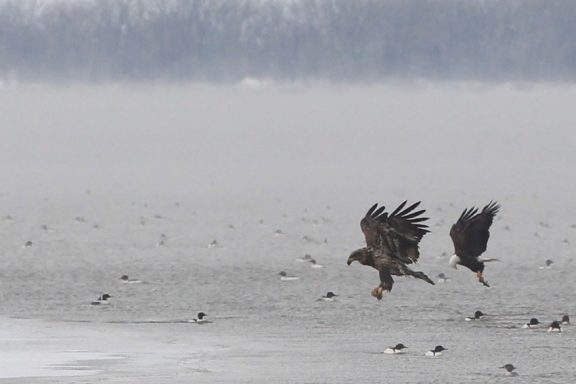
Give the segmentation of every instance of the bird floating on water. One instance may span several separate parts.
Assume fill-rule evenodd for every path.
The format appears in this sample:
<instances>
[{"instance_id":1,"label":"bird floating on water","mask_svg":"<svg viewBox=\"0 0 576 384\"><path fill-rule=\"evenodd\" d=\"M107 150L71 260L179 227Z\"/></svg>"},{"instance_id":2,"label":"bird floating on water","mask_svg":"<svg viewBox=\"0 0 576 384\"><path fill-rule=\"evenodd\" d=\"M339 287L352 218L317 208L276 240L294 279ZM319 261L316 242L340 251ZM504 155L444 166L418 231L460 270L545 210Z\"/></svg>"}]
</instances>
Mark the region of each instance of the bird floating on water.
<instances>
[{"instance_id":1,"label":"bird floating on water","mask_svg":"<svg viewBox=\"0 0 576 384\"><path fill-rule=\"evenodd\" d=\"M514 365L510 364L507 364L499 368L507 370L506 371L506 375L509 376L517 376L517 373L513 371L516 369Z\"/></svg>"},{"instance_id":2,"label":"bird floating on water","mask_svg":"<svg viewBox=\"0 0 576 384\"><path fill-rule=\"evenodd\" d=\"M530 329L537 328L539 327L541 323L535 318L531 318L529 322L523 325L523 328Z\"/></svg>"},{"instance_id":3,"label":"bird floating on water","mask_svg":"<svg viewBox=\"0 0 576 384\"><path fill-rule=\"evenodd\" d=\"M406 352L404 350L408 348L408 347L401 343L400 343L393 347L390 347L384 350L384 353L387 354L402 354Z\"/></svg>"},{"instance_id":4,"label":"bird floating on water","mask_svg":"<svg viewBox=\"0 0 576 384\"><path fill-rule=\"evenodd\" d=\"M208 315L203 312L199 312L197 315L197 318L191 319L189 322L200 324L207 323L208 321L204 318Z\"/></svg>"},{"instance_id":5,"label":"bird floating on water","mask_svg":"<svg viewBox=\"0 0 576 384\"><path fill-rule=\"evenodd\" d=\"M165 246L168 239L168 236L163 233L161 233L159 241L156 243L156 247L160 247Z\"/></svg>"},{"instance_id":6,"label":"bird floating on water","mask_svg":"<svg viewBox=\"0 0 576 384\"><path fill-rule=\"evenodd\" d=\"M301 262L311 262L309 261L314 260L311 256L310 254L306 254L302 257L300 257L296 258L296 261Z\"/></svg>"},{"instance_id":7,"label":"bird floating on water","mask_svg":"<svg viewBox=\"0 0 576 384\"><path fill-rule=\"evenodd\" d=\"M339 295L337 295L331 291L330 291L324 296L317 300L322 301L327 301L331 302L335 300L333 299L338 296Z\"/></svg>"},{"instance_id":8,"label":"bird floating on water","mask_svg":"<svg viewBox=\"0 0 576 384\"><path fill-rule=\"evenodd\" d=\"M122 275L120 279L122 283L129 284L135 284L142 283L142 281L140 280L134 279L130 279L128 275Z\"/></svg>"},{"instance_id":9,"label":"bird floating on water","mask_svg":"<svg viewBox=\"0 0 576 384\"><path fill-rule=\"evenodd\" d=\"M478 311L475 312L473 317L466 317L465 320L467 321L480 320L482 316L485 316L485 314L478 310Z\"/></svg>"},{"instance_id":10,"label":"bird floating on water","mask_svg":"<svg viewBox=\"0 0 576 384\"><path fill-rule=\"evenodd\" d=\"M544 266L540 266L539 269L551 269L552 267L553 262L554 264L553 260L549 259L547 259Z\"/></svg>"},{"instance_id":11,"label":"bird floating on water","mask_svg":"<svg viewBox=\"0 0 576 384\"><path fill-rule=\"evenodd\" d=\"M384 206L378 208L378 204L374 204L368 211L360 223L361 229L364 234L367 246L352 252L347 261L348 266L355 261L379 270L380 284L372 290L372 296L382 300L384 290L390 292L394 283L392 275L403 276L411 276L422 280L434 285L433 281L424 273L410 269L407 265L417 262L419 257L419 250L418 245L422 237L429 232L427 225L421 223L429 219L420 215L426 211L424 210L413 212L420 202L415 203L405 209L406 200L391 213L386 212Z\"/></svg>"},{"instance_id":12,"label":"bird floating on water","mask_svg":"<svg viewBox=\"0 0 576 384\"><path fill-rule=\"evenodd\" d=\"M110 295L106 293L106 294L101 295L99 298L94 301L91 302L91 305L107 305L111 302L108 301L108 299L114 297Z\"/></svg>"},{"instance_id":13,"label":"bird floating on water","mask_svg":"<svg viewBox=\"0 0 576 384\"><path fill-rule=\"evenodd\" d=\"M561 332L561 329L560 322L556 321L552 321L552 323L550 324L548 329L547 332Z\"/></svg>"},{"instance_id":14,"label":"bird floating on water","mask_svg":"<svg viewBox=\"0 0 576 384\"><path fill-rule=\"evenodd\" d=\"M281 280L284 281L292 281L300 279L298 278L300 277L288 275L285 271L281 271L278 275L279 275Z\"/></svg>"},{"instance_id":15,"label":"bird floating on water","mask_svg":"<svg viewBox=\"0 0 576 384\"><path fill-rule=\"evenodd\" d=\"M310 264L311 268L323 268L323 265L317 263L316 260L312 259L311 261L310 259Z\"/></svg>"},{"instance_id":16,"label":"bird floating on water","mask_svg":"<svg viewBox=\"0 0 576 384\"><path fill-rule=\"evenodd\" d=\"M449 279L444 273L440 273L436 276L437 278L437 283L442 284L446 283Z\"/></svg>"},{"instance_id":17,"label":"bird floating on water","mask_svg":"<svg viewBox=\"0 0 576 384\"><path fill-rule=\"evenodd\" d=\"M485 286L490 287L483 277L484 263L492 261L497 261L497 259L479 259L479 256L486 251L488 240L490 235L489 230L495 216L499 211L500 207L497 202L492 201L484 207L479 214L478 209L474 207L464 210L456 223L451 228L450 235L454 244L455 253L450 259L449 264L456 270L458 264L466 267L476 273L479 282Z\"/></svg>"},{"instance_id":18,"label":"bird floating on water","mask_svg":"<svg viewBox=\"0 0 576 384\"><path fill-rule=\"evenodd\" d=\"M441 356L443 353L443 351L447 350L447 349L440 345L438 345L432 350L430 350L426 352L425 356L436 357Z\"/></svg>"},{"instance_id":19,"label":"bird floating on water","mask_svg":"<svg viewBox=\"0 0 576 384\"><path fill-rule=\"evenodd\" d=\"M561 324L564 325L569 325L570 323L569 315L565 315L562 317Z\"/></svg>"},{"instance_id":20,"label":"bird floating on water","mask_svg":"<svg viewBox=\"0 0 576 384\"><path fill-rule=\"evenodd\" d=\"M338 295L331 291L330 291L325 295L318 299L318 301L334 301L334 298L338 296Z\"/></svg>"}]
</instances>

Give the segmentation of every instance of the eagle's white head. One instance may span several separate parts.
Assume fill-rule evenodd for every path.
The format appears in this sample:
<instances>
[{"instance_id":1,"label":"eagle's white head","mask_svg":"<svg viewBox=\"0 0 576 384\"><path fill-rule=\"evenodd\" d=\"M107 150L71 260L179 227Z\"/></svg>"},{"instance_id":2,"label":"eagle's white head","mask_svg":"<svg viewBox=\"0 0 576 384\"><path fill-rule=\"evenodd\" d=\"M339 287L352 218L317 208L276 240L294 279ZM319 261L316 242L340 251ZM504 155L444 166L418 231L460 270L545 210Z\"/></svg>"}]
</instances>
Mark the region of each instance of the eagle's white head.
<instances>
[{"instance_id":1,"label":"eagle's white head","mask_svg":"<svg viewBox=\"0 0 576 384\"><path fill-rule=\"evenodd\" d=\"M461 260L460 257L455 254L450 258L449 263L449 264L452 268L457 269L457 264L459 264Z\"/></svg>"}]
</instances>

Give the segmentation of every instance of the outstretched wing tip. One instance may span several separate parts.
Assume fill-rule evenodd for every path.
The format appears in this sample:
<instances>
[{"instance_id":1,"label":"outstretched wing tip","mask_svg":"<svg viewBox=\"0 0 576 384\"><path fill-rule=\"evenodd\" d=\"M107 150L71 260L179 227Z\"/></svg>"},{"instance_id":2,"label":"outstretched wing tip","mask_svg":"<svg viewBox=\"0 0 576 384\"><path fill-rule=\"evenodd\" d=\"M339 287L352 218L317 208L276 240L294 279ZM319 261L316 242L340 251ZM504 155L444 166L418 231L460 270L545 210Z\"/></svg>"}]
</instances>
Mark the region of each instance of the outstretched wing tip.
<instances>
[{"instance_id":1,"label":"outstretched wing tip","mask_svg":"<svg viewBox=\"0 0 576 384\"><path fill-rule=\"evenodd\" d=\"M500 209L500 205L497 201L491 200L482 210L480 214L487 214L493 217L498 213Z\"/></svg>"},{"instance_id":2,"label":"outstretched wing tip","mask_svg":"<svg viewBox=\"0 0 576 384\"><path fill-rule=\"evenodd\" d=\"M381 223L386 222L392 218L406 221L416 227L426 226L423 224L416 224L430 219L427 217L420 216L425 213L425 209L414 211L421 203L421 201L414 203L408 207L404 208L408 201L405 200L391 213L386 212L384 204L378 207L379 203L372 205L365 215L365 218L371 218Z\"/></svg>"},{"instance_id":3,"label":"outstretched wing tip","mask_svg":"<svg viewBox=\"0 0 576 384\"><path fill-rule=\"evenodd\" d=\"M365 217L370 217L374 211L374 209L375 211L378 205L378 203L375 203L375 204L371 206L365 215Z\"/></svg>"}]
</instances>

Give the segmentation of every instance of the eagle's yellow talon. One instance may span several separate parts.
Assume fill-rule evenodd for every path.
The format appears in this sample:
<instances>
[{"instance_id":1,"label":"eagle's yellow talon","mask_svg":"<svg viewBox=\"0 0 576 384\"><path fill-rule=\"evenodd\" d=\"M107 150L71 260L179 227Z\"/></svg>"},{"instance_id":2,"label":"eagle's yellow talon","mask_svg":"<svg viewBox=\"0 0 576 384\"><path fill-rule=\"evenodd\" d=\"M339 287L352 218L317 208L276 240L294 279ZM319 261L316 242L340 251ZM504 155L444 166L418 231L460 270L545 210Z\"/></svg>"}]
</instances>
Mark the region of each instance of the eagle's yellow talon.
<instances>
[{"instance_id":1,"label":"eagle's yellow talon","mask_svg":"<svg viewBox=\"0 0 576 384\"><path fill-rule=\"evenodd\" d=\"M477 277L479 282L484 282L483 273L481 272L477 272Z\"/></svg>"},{"instance_id":2,"label":"eagle's yellow talon","mask_svg":"<svg viewBox=\"0 0 576 384\"><path fill-rule=\"evenodd\" d=\"M371 293L373 297L378 298L376 299L381 300L383 297L383 288L380 286L378 286L373 289Z\"/></svg>"},{"instance_id":3,"label":"eagle's yellow talon","mask_svg":"<svg viewBox=\"0 0 576 384\"><path fill-rule=\"evenodd\" d=\"M483 284L484 286L489 287L489 284L484 280L483 273L481 272L477 272L477 277L479 282Z\"/></svg>"}]
</instances>

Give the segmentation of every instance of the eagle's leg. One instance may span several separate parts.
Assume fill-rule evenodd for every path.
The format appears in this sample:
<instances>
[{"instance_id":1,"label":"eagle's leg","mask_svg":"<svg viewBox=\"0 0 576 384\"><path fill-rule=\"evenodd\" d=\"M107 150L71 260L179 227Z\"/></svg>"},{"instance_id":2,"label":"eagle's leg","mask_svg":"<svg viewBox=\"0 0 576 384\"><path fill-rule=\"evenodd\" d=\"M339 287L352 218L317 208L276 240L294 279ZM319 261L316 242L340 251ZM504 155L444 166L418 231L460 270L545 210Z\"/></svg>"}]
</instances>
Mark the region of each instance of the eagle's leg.
<instances>
[{"instance_id":1,"label":"eagle's leg","mask_svg":"<svg viewBox=\"0 0 576 384\"><path fill-rule=\"evenodd\" d=\"M389 269L385 268L379 269L380 282L379 286L375 287L372 291L372 295L379 300L381 300L383 296L384 291L391 292L392 286L393 288L394 281L390 273Z\"/></svg>"},{"instance_id":2,"label":"eagle's leg","mask_svg":"<svg viewBox=\"0 0 576 384\"><path fill-rule=\"evenodd\" d=\"M490 287L488 283L484 280L483 273L484 272L481 271L477 272L477 277L479 282L483 284L484 286L489 287Z\"/></svg>"}]
</instances>

